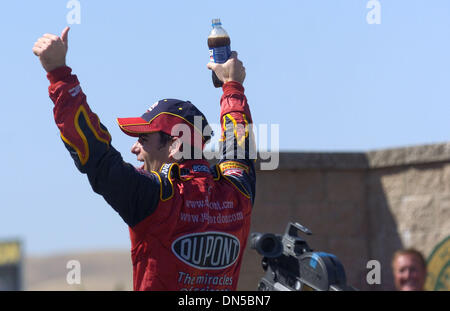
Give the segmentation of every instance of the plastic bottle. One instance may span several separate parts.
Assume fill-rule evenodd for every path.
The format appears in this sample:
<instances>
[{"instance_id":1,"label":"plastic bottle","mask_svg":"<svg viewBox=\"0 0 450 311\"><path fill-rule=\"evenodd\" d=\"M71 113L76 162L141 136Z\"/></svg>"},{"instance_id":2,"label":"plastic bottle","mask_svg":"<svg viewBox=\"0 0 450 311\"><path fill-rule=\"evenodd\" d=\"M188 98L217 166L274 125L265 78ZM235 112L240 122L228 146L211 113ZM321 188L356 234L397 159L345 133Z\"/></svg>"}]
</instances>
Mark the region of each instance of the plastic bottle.
<instances>
[{"instance_id":1,"label":"plastic bottle","mask_svg":"<svg viewBox=\"0 0 450 311\"><path fill-rule=\"evenodd\" d=\"M231 55L231 49L230 45L231 41L229 36L222 26L220 19L212 19L212 26L213 28L208 37L208 44L210 55L210 61L217 63L224 63L228 60ZM223 83L221 80L220 81L213 70L212 75L213 84L217 88L222 87Z\"/></svg>"}]
</instances>

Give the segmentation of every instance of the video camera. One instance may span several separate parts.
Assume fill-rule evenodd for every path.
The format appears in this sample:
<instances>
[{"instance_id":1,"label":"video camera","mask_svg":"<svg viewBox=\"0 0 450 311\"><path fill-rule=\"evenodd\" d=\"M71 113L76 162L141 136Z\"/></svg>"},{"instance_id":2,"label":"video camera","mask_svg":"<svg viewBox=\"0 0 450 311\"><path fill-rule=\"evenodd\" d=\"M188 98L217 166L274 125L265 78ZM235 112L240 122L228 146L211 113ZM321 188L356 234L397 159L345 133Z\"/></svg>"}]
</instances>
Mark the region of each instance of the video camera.
<instances>
[{"instance_id":1,"label":"video camera","mask_svg":"<svg viewBox=\"0 0 450 311\"><path fill-rule=\"evenodd\" d=\"M335 255L323 252L315 252L310 248L305 240L297 235L300 231L307 235L313 234L310 230L298 223L288 223L286 230L283 236L270 233L251 233L251 248L256 250L259 254L263 256L262 265L265 274L262 278L258 286L258 291L303 291L307 290L326 291L348 291L355 290L353 287L346 285L346 277L343 265Z\"/></svg>"}]
</instances>

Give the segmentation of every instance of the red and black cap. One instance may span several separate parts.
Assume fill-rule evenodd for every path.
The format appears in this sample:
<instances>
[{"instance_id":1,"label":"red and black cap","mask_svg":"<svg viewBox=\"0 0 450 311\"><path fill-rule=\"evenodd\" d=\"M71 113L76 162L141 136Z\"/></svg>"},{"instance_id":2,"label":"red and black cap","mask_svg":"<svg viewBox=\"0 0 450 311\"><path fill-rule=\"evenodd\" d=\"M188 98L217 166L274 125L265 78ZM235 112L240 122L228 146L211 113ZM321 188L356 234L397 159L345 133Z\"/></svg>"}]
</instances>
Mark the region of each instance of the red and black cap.
<instances>
[{"instance_id":1,"label":"red and black cap","mask_svg":"<svg viewBox=\"0 0 450 311\"><path fill-rule=\"evenodd\" d=\"M129 136L137 137L141 134L151 133L160 131L172 136L185 138L182 141L187 142L193 146L202 147L211 139L212 131L203 113L199 110L189 101L184 101L176 99L163 99L153 104L141 117L127 118L117 118L117 121L122 131ZM190 132L190 138L185 131L186 127L178 125L187 125Z\"/></svg>"}]
</instances>

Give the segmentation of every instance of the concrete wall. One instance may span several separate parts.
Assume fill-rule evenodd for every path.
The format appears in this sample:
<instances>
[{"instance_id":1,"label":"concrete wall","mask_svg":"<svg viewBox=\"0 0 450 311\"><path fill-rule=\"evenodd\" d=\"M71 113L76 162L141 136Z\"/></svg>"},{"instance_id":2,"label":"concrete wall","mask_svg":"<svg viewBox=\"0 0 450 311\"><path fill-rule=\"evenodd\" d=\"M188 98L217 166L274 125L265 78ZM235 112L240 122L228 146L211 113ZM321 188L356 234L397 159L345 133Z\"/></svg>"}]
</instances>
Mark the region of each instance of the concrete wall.
<instances>
[{"instance_id":1,"label":"concrete wall","mask_svg":"<svg viewBox=\"0 0 450 311\"><path fill-rule=\"evenodd\" d=\"M340 259L346 270L348 283L362 290L384 290L393 288L393 283L390 262L394 251L404 247L415 247L427 257L438 243L450 234L450 144L435 145L385 150L366 153L280 153L280 167L275 171L257 171L257 193L251 227L252 232L264 232L283 233L288 221L297 221L310 229L314 234L305 239L314 250L333 253ZM255 290L263 273L260 256L248 247L245 254L239 285L239 290ZM381 263L381 285L370 285L366 284L367 262L374 259Z\"/></svg>"}]
</instances>

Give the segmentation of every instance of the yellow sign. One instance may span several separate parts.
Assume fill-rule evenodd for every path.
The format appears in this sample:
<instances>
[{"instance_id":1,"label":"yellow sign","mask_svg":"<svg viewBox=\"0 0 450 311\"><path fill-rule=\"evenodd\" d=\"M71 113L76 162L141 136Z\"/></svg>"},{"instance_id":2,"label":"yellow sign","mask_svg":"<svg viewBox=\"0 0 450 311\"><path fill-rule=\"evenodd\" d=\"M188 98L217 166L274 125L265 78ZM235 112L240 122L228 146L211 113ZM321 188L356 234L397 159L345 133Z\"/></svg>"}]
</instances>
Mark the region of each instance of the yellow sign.
<instances>
[{"instance_id":1,"label":"yellow sign","mask_svg":"<svg viewBox=\"0 0 450 311\"><path fill-rule=\"evenodd\" d=\"M428 274L425 286L425 289L431 291L450 291L450 235L437 245L429 257L427 262L427 266Z\"/></svg>"},{"instance_id":2,"label":"yellow sign","mask_svg":"<svg viewBox=\"0 0 450 311\"><path fill-rule=\"evenodd\" d=\"M3 265L10 264L14 264L20 261L21 255L19 242L3 242L5 243L0 243L0 266Z\"/></svg>"}]
</instances>

